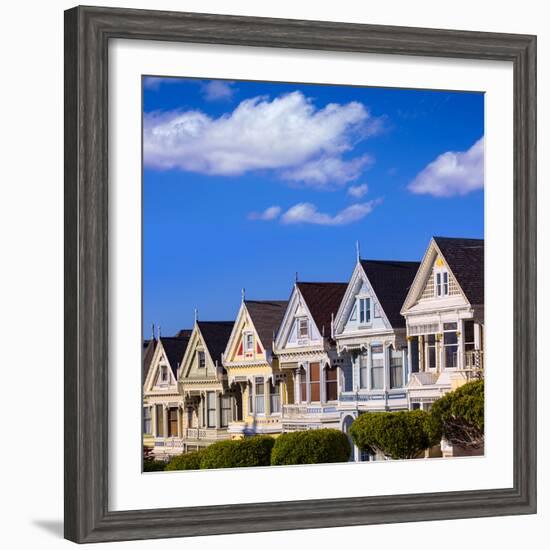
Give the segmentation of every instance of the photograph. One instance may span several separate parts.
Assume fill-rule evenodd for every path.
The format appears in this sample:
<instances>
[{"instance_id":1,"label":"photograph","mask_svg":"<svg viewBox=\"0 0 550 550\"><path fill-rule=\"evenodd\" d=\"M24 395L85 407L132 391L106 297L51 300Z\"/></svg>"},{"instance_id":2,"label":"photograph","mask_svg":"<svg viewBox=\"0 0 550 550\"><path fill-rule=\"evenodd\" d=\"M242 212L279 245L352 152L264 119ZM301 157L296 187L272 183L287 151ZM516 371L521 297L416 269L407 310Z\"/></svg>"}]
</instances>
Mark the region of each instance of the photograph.
<instances>
[{"instance_id":1,"label":"photograph","mask_svg":"<svg viewBox=\"0 0 550 550\"><path fill-rule=\"evenodd\" d=\"M237 80L158 75L142 75L142 365L142 406L143 472L348 463L401 461L484 456L485 393L484 248L485 227L484 158L485 93L472 91Z\"/></svg>"}]
</instances>

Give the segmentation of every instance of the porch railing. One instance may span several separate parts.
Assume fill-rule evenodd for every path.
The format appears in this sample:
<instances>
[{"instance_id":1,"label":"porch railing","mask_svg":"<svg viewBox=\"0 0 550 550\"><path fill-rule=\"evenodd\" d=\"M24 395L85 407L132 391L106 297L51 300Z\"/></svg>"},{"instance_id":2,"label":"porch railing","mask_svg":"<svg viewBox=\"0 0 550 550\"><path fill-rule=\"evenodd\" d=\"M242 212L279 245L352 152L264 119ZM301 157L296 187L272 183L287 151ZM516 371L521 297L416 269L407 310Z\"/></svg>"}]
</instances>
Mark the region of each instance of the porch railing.
<instances>
[{"instance_id":1,"label":"porch railing","mask_svg":"<svg viewBox=\"0 0 550 550\"><path fill-rule=\"evenodd\" d=\"M484 359L482 350L470 350L463 353L463 364L461 369L459 363L458 354L456 351L453 355L453 365L457 370L457 372L464 374L468 381L483 378Z\"/></svg>"},{"instance_id":2,"label":"porch railing","mask_svg":"<svg viewBox=\"0 0 550 550\"><path fill-rule=\"evenodd\" d=\"M207 428L187 428L185 431L186 437L187 439L198 440L211 440L228 438L229 436L225 429Z\"/></svg>"}]
</instances>

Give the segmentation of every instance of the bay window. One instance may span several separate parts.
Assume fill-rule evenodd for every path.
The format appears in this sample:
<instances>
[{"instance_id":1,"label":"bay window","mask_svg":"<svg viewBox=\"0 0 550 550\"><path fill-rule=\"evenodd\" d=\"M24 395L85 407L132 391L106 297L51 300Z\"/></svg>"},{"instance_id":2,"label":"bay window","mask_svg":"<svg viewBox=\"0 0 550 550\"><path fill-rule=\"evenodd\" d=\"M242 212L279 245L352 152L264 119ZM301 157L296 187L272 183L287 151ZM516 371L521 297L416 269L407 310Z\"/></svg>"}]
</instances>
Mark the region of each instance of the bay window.
<instances>
[{"instance_id":1,"label":"bay window","mask_svg":"<svg viewBox=\"0 0 550 550\"><path fill-rule=\"evenodd\" d=\"M384 389L384 351L382 346L372 346L371 350L372 356L371 379L371 389Z\"/></svg>"},{"instance_id":2,"label":"bay window","mask_svg":"<svg viewBox=\"0 0 550 550\"><path fill-rule=\"evenodd\" d=\"M457 338L457 323L443 323L443 340L445 363L445 368L454 368L457 364L458 339Z\"/></svg>"},{"instance_id":3,"label":"bay window","mask_svg":"<svg viewBox=\"0 0 550 550\"><path fill-rule=\"evenodd\" d=\"M272 380L270 383L270 409L271 413L279 413L281 409L280 408L280 385L277 381L274 384Z\"/></svg>"},{"instance_id":4,"label":"bay window","mask_svg":"<svg viewBox=\"0 0 550 550\"><path fill-rule=\"evenodd\" d=\"M397 350L391 349L390 356L390 388L403 388L403 353L401 350Z\"/></svg>"},{"instance_id":5,"label":"bay window","mask_svg":"<svg viewBox=\"0 0 550 550\"><path fill-rule=\"evenodd\" d=\"M207 401L206 405L207 411L207 427L212 428L216 427L216 392L207 392Z\"/></svg>"},{"instance_id":6,"label":"bay window","mask_svg":"<svg viewBox=\"0 0 550 550\"><path fill-rule=\"evenodd\" d=\"M223 395L221 398L221 414L220 423L221 427L227 427L231 419L231 395Z\"/></svg>"},{"instance_id":7,"label":"bay window","mask_svg":"<svg viewBox=\"0 0 550 550\"><path fill-rule=\"evenodd\" d=\"M310 399L311 402L320 402L320 363L310 363L309 368Z\"/></svg>"},{"instance_id":8,"label":"bay window","mask_svg":"<svg viewBox=\"0 0 550 550\"><path fill-rule=\"evenodd\" d=\"M359 378L359 385L360 389L367 389L368 385L368 355L365 353L360 353L358 356Z\"/></svg>"},{"instance_id":9,"label":"bay window","mask_svg":"<svg viewBox=\"0 0 550 550\"><path fill-rule=\"evenodd\" d=\"M436 369L436 339L435 334L429 334L425 336L426 345L425 343L426 351L426 367L429 369Z\"/></svg>"},{"instance_id":10,"label":"bay window","mask_svg":"<svg viewBox=\"0 0 550 550\"><path fill-rule=\"evenodd\" d=\"M338 380L337 382L338 368L335 366L328 366L325 371L326 400L327 401L336 401L338 398Z\"/></svg>"},{"instance_id":11,"label":"bay window","mask_svg":"<svg viewBox=\"0 0 550 550\"><path fill-rule=\"evenodd\" d=\"M152 421L151 408L149 407L144 407L143 410L143 433L146 434L151 434L152 432Z\"/></svg>"},{"instance_id":12,"label":"bay window","mask_svg":"<svg viewBox=\"0 0 550 550\"><path fill-rule=\"evenodd\" d=\"M255 407L254 412L257 414L264 414L265 412L264 389L265 391L264 380L263 376L255 379Z\"/></svg>"}]
</instances>

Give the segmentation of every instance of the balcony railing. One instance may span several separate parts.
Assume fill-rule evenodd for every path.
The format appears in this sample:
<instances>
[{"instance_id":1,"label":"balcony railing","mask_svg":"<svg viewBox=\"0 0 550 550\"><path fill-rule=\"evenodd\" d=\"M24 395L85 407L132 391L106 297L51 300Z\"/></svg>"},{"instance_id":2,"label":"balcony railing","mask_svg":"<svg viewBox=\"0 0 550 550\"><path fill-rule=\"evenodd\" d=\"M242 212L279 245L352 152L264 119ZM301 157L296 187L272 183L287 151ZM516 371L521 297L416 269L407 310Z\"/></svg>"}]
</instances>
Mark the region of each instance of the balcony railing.
<instances>
[{"instance_id":1,"label":"balcony railing","mask_svg":"<svg viewBox=\"0 0 550 550\"><path fill-rule=\"evenodd\" d=\"M185 431L186 435L186 439L197 440L214 440L225 439L229 437L228 433L225 429L209 428L187 428Z\"/></svg>"},{"instance_id":2,"label":"balcony railing","mask_svg":"<svg viewBox=\"0 0 550 550\"><path fill-rule=\"evenodd\" d=\"M327 414L336 412L336 408L335 405L307 404L302 404L298 405L283 405L283 418L293 418L302 417L308 415L316 415Z\"/></svg>"},{"instance_id":3,"label":"balcony railing","mask_svg":"<svg viewBox=\"0 0 550 550\"><path fill-rule=\"evenodd\" d=\"M467 379L469 381L483 378L484 360L483 355L483 351L479 350L471 350L463 352L463 364L461 368L457 368L460 366L457 351L453 355L453 366L457 369L456 372L462 373Z\"/></svg>"}]
</instances>

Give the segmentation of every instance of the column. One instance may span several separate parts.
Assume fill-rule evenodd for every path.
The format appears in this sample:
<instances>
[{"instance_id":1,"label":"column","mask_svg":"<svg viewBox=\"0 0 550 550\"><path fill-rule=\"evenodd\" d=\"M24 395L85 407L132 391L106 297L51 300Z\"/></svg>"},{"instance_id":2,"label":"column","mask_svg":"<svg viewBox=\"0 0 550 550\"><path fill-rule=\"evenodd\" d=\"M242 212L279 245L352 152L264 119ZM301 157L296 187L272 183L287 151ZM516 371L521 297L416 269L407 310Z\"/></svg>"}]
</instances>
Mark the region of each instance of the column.
<instances>
[{"instance_id":1,"label":"column","mask_svg":"<svg viewBox=\"0 0 550 550\"><path fill-rule=\"evenodd\" d=\"M221 394L218 390L215 393L216 420L215 425L216 429L219 429L221 425Z\"/></svg>"},{"instance_id":2,"label":"column","mask_svg":"<svg viewBox=\"0 0 550 550\"><path fill-rule=\"evenodd\" d=\"M408 355L407 350L403 349L402 352L402 386L404 387L407 385L408 381Z\"/></svg>"},{"instance_id":3,"label":"column","mask_svg":"<svg viewBox=\"0 0 550 550\"><path fill-rule=\"evenodd\" d=\"M157 407L156 405L152 405L151 421L152 423L152 436L156 438L158 436L157 431Z\"/></svg>"},{"instance_id":4,"label":"column","mask_svg":"<svg viewBox=\"0 0 550 550\"><path fill-rule=\"evenodd\" d=\"M368 352L367 359L367 389L370 391L372 388L372 346L370 342L367 345L367 354Z\"/></svg>"},{"instance_id":5,"label":"column","mask_svg":"<svg viewBox=\"0 0 550 550\"><path fill-rule=\"evenodd\" d=\"M464 354L464 320L460 319L457 326L458 330L457 344L457 366L456 364L457 369L465 369Z\"/></svg>"},{"instance_id":6,"label":"column","mask_svg":"<svg viewBox=\"0 0 550 550\"><path fill-rule=\"evenodd\" d=\"M296 370L294 374L295 380L295 393L294 398L295 404L300 404L301 402L301 373L300 369L296 369Z\"/></svg>"},{"instance_id":7,"label":"column","mask_svg":"<svg viewBox=\"0 0 550 550\"><path fill-rule=\"evenodd\" d=\"M407 356L406 369L405 366L405 362L404 365L404 385L406 385L412 373L412 359L411 340L411 336L407 336L407 350L406 352Z\"/></svg>"},{"instance_id":8,"label":"column","mask_svg":"<svg viewBox=\"0 0 550 550\"><path fill-rule=\"evenodd\" d=\"M166 404L164 404L163 407L163 424L164 432L163 437L166 438L168 437L168 408Z\"/></svg>"},{"instance_id":9,"label":"column","mask_svg":"<svg viewBox=\"0 0 550 550\"><path fill-rule=\"evenodd\" d=\"M326 403L326 372L327 364L325 360L323 363L320 363L320 403L321 405L325 403Z\"/></svg>"},{"instance_id":10,"label":"column","mask_svg":"<svg viewBox=\"0 0 550 550\"><path fill-rule=\"evenodd\" d=\"M264 380L264 407L265 415L267 416L271 414L270 390L270 382L271 378L269 377L265 377Z\"/></svg>"}]
</instances>

